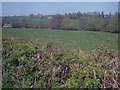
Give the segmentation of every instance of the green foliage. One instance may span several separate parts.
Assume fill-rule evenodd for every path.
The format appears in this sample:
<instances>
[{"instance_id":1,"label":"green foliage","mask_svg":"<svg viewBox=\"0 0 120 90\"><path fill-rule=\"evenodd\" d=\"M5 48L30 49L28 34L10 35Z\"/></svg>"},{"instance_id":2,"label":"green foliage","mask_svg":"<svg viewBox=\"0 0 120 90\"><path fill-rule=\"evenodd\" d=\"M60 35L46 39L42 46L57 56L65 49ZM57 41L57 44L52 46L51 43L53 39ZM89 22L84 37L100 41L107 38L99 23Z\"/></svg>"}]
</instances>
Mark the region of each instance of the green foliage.
<instances>
[{"instance_id":1,"label":"green foliage","mask_svg":"<svg viewBox=\"0 0 120 90\"><path fill-rule=\"evenodd\" d=\"M107 28L110 32L114 32L118 33L119 32L118 29L118 15L115 15L111 17L109 22Z\"/></svg>"},{"instance_id":2,"label":"green foliage","mask_svg":"<svg viewBox=\"0 0 120 90\"><path fill-rule=\"evenodd\" d=\"M119 29L117 28L119 28L118 23L118 14L116 14L114 15L109 17L111 18L107 20L103 20L102 26L101 27L103 28L100 30L106 32L119 33Z\"/></svg>"},{"instance_id":3,"label":"green foliage","mask_svg":"<svg viewBox=\"0 0 120 90\"><path fill-rule=\"evenodd\" d=\"M44 16L41 14L36 15L32 14L31 14L28 16L14 16L2 17L2 23L3 21L2 26L4 26L6 24L12 24L10 25L14 28L33 28L50 29L48 28L56 29L73 30L80 30L97 31L110 32L115 33L119 33L118 28L118 13L116 13L113 15L112 16L110 12L109 15L105 15L104 12L99 13L101 12L84 13L78 12L76 13L68 13L70 14L65 13L65 15L58 14L54 15L50 15Z\"/></svg>"},{"instance_id":4,"label":"green foliage","mask_svg":"<svg viewBox=\"0 0 120 90\"><path fill-rule=\"evenodd\" d=\"M102 87L113 88L118 87L118 83L117 85L116 82L119 83L118 78L117 80L117 75L119 72L117 66L118 68L118 59L113 53L113 52L106 48L100 48L96 50L92 50L92 51L86 53L86 52L79 51L77 52L70 49L68 51L68 49L56 47L51 44L46 45L42 45L38 43L22 39L10 37L3 36L2 40L3 42L2 56L3 62L3 88L104 88Z\"/></svg>"},{"instance_id":5,"label":"green foliage","mask_svg":"<svg viewBox=\"0 0 120 90\"><path fill-rule=\"evenodd\" d=\"M61 29L61 24L64 18L64 16L59 14L55 15L52 17L50 27L53 29Z\"/></svg>"},{"instance_id":6,"label":"green foliage","mask_svg":"<svg viewBox=\"0 0 120 90\"><path fill-rule=\"evenodd\" d=\"M75 21L67 17L65 18L64 18L63 22L61 24L62 29L70 30L74 30L77 29L77 25Z\"/></svg>"},{"instance_id":7,"label":"green foliage","mask_svg":"<svg viewBox=\"0 0 120 90\"><path fill-rule=\"evenodd\" d=\"M100 18L97 16L93 16L89 18L87 26L87 29L93 31L100 31L101 28L100 23Z\"/></svg>"}]
</instances>

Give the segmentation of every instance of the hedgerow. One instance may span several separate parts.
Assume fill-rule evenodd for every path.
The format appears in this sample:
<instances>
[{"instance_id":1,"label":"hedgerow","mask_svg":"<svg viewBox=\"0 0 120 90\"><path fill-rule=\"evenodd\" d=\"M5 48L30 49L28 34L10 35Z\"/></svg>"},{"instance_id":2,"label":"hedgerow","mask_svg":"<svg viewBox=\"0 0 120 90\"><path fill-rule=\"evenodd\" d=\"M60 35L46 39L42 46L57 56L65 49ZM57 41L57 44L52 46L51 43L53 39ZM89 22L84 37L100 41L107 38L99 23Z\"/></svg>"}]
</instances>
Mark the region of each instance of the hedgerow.
<instances>
[{"instance_id":1,"label":"hedgerow","mask_svg":"<svg viewBox=\"0 0 120 90\"><path fill-rule=\"evenodd\" d=\"M96 50L93 50L89 52L83 52L82 50L78 50L78 52L73 50L61 47L56 47L50 44L44 45L34 42L27 40L16 38L11 37L3 36L2 40L3 42L2 56L3 64L2 73L3 71L3 88L116 88L120 87L120 81L118 77L120 72L119 73L118 64L118 57L111 51L107 48L100 48Z\"/></svg>"}]
</instances>

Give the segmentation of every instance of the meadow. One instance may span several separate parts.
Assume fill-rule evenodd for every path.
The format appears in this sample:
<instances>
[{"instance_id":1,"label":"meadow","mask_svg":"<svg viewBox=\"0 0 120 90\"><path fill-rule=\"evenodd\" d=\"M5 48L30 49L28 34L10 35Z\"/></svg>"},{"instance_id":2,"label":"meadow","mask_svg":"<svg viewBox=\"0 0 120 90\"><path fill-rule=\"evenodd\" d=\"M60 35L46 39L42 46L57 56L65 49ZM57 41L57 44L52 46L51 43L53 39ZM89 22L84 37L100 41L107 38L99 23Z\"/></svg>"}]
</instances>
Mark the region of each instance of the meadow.
<instances>
[{"instance_id":1,"label":"meadow","mask_svg":"<svg viewBox=\"0 0 120 90\"><path fill-rule=\"evenodd\" d=\"M44 44L44 45L48 43L49 44L51 44L55 46L60 46L73 49L77 50L80 49L84 51L88 51L94 49L96 49L100 47L108 47L109 49L117 51L118 49L118 34L114 33L105 32L93 31L78 31L56 30L40 29L36 29L28 28L30 29L22 28L9 28L7 29L3 28L2 33L4 35L6 35L15 37L19 37L19 38L31 40L37 42Z\"/></svg>"}]
</instances>

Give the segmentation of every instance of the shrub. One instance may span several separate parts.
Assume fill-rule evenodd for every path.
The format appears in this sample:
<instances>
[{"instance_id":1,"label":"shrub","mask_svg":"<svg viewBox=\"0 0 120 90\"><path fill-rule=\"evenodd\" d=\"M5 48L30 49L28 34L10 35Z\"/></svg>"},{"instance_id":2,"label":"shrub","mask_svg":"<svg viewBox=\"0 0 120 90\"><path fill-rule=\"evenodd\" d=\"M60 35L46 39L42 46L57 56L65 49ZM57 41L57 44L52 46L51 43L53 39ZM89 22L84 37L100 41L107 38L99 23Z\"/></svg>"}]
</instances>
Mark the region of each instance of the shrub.
<instances>
[{"instance_id":1,"label":"shrub","mask_svg":"<svg viewBox=\"0 0 120 90\"><path fill-rule=\"evenodd\" d=\"M77 25L75 21L70 19L71 18L65 17L67 18L64 18L63 22L61 24L62 29L71 30L76 30L77 29Z\"/></svg>"},{"instance_id":2,"label":"shrub","mask_svg":"<svg viewBox=\"0 0 120 90\"><path fill-rule=\"evenodd\" d=\"M4 88L118 88L120 84L118 77L118 73L119 75L120 73L118 69L118 60L117 56L115 56L113 52L106 48L100 48L96 50L93 50L89 52L83 52L70 50L63 48L56 47L51 44L45 46L34 42L17 38L3 36L3 47L2 51L3 67L3 84L2 84Z\"/></svg>"},{"instance_id":3,"label":"shrub","mask_svg":"<svg viewBox=\"0 0 120 90\"><path fill-rule=\"evenodd\" d=\"M100 31L101 28L100 23L100 18L97 16L93 16L89 18L88 21L87 26L87 30L94 31Z\"/></svg>"},{"instance_id":4,"label":"shrub","mask_svg":"<svg viewBox=\"0 0 120 90\"><path fill-rule=\"evenodd\" d=\"M119 33L117 32L119 32L118 29L118 15L115 15L111 17L108 24L107 29L111 32Z\"/></svg>"}]
</instances>

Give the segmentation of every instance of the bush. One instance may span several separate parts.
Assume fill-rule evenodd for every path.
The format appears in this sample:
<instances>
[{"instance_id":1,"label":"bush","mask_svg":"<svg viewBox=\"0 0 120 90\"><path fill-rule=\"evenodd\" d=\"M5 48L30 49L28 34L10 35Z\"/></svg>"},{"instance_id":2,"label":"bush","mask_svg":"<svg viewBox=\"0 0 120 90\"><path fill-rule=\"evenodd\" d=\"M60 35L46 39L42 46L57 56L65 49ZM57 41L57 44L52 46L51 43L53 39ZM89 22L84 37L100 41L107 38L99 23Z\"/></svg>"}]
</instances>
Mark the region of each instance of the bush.
<instances>
[{"instance_id":1,"label":"bush","mask_svg":"<svg viewBox=\"0 0 120 90\"><path fill-rule=\"evenodd\" d=\"M59 14L52 16L51 22L49 23L51 23L50 26L52 29L61 29L61 24L64 18L64 16Z\"/></svg>"},{"instance_id":2,"label":"bush","mask_svg":"<svg viewBox=\"0 0 120 90\"><path fill-rule=\"evenodd\" d=\"M100 48L97 50L93 50L89 52L85 52L79 51L77 52L72 50L59 47L56 47L51 44L45 46L34 42L17 38L3 36L3 48L2 52L3 64L3 84L2 84L4 88L64 88L104 88L102 87L109 88L118 88L120 83L118 78L118 74L120 73L118 69L118 59L113 53L113 52L106 48Z\"/></svg>"},{"instance_id":3,"label":"bush","mask_svg":"<svg viewBox=\"0 0 120 90\"><path fill-rule=\"evenodd\" d=\"M112 18L108 19L110 20L105 23L105 21L102 26L102 31L106 32L119 33L119 29L117 28L119 28L118 23L118 15L116 14L112 16L110 17Z\"/></svg>"},{"instance_id":4,"label":"bush","mask_svg":"<svg viewBox=\"0 0 120 90\"><path fill-rule=\"evenodd\" d=\"M87 30L94 31L100 31L101 28L100 23L100 18L97 16L93 16L89 18L88 21L87 26Z\"/></svg>"},{"instance_id":5,"label":"bush","mask_svg":"<svg viewBox=\"0 0 120 90\"><path fill-rule=\"evenodd\" d=\"M61 22L61 27L62 29L71 30L76 30L77 29L77 25L75 21L70 19L71 18L66 17L66 19L65 17L62 23Z\"/></svg>"},{"instance_id":6,"label":"bush","mask_svg":"<svg viewBox=\"0 0 120 90\"><path fill-rule=\"evenodd\" d=\"M117 32L119 32L118 29L118 15L115 15L111 17L108 24L107 29L111 32L119 33Z\"/></svg>"}]
</instances>

